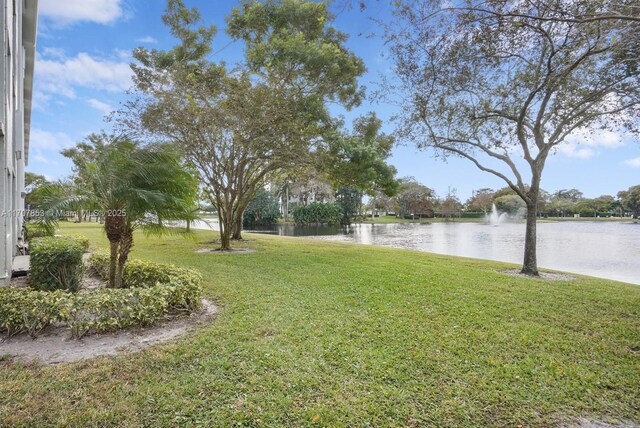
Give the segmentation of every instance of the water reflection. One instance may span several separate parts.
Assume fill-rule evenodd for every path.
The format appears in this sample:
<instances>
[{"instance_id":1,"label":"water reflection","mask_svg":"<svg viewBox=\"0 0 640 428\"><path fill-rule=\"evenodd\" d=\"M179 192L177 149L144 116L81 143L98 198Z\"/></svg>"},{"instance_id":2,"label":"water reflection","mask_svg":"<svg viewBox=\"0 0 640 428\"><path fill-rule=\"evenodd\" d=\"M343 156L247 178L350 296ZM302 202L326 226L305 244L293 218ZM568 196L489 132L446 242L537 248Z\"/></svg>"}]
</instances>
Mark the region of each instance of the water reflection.
<instances>
[{"instance_id":1,"label":"water reflection","mask_svg":"<svg viewBox=\"0 0 640 428\"><path fill-rule=\"evenodd\" d=\"M521 263L523 256L525 225L521 223L507 223L494 227L485 224L458 222L454 223L410 224L364 224L345 229L325 226L302 227L290 225L280 225L256 231L287 236L303 236L417 250L452 255L517 263ZM640 267L636 258L640 251L640 224L592 222L538 223L538 266L548 268L640 284Z\"/></svg>"}]
</instances>

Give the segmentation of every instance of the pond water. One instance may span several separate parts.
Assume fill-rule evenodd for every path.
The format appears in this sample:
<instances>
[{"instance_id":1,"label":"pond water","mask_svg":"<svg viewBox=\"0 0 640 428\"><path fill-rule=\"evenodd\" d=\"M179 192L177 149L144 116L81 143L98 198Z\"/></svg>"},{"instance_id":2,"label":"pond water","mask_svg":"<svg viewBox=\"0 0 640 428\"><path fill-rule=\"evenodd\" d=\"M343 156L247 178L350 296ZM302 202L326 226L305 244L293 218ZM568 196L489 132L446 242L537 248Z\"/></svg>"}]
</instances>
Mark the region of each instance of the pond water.
<instances>
[{"instance_id":1,"label":"pond water","mask_svg":"<svg viewBox=\"0 0 640 428\"><path fill-rule=\"evenodd\" d=\"M521 264L523 258L525 227L524 223L503 223L496 226L481 223L463 222L443 223L369 224L356 225L347 229L326 226L304 227L289 225L281 225L254 231L289 236L302 236L416 250L451 255L516 263ZM640 285L640 224L623 222L538 222L538 263L540 267L616 280Z\"/></svg>"}]
</instances>

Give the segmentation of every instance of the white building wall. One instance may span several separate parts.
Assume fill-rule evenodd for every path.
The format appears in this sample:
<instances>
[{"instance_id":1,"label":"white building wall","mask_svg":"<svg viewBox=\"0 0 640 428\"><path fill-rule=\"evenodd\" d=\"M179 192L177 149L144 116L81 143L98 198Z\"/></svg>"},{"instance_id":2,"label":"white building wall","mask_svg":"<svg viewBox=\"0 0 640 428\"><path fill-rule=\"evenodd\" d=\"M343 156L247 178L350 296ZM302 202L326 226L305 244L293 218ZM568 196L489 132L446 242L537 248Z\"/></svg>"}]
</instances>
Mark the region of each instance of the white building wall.
<instances>
[{"instance_id":1,"label":"white building wall","mask_svg":"<svg viewBox=\"0 0 640 428\"><path fill-rule=\"evenodd\" d=\"M22 228L24 201L24 172L28 154L28 138L30 125L31 101L35 47L35 34L37 18L37 0L2 0L0 15L3 27L0 37L0 56L2 63L0 70L0 88L1 92L0 121L0 284L7 284L11 276L13 258L16 254L18 241Z\"/></svg>"}]
</instances>

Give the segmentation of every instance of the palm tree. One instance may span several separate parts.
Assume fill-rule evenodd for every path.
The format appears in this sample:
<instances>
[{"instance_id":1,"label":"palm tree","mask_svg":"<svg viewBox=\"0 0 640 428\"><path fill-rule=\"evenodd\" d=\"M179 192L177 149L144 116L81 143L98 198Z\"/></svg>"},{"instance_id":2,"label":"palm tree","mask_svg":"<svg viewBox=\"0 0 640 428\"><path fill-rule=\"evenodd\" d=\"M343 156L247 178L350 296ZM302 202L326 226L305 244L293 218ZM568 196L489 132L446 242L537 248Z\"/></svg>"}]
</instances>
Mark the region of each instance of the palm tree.
<instances>
[{"instance_id":1,"label":"palm tree","mask_svg":"<svg viewBox=\"0 0 640 428\"><path fill-rule=\"evenodd\" d=\"M90 135L85 142L78 144L73 158L76 174L81 171L83 180L82 189L76 195L60 197L51 192L52 196L46 200L49 209L73 209L90 204L98 207L104 219L104 227L110 247L109 287L122 288L124 267L133 244L133 231L139 228L148 233L162 234L170 230L164 225L165 220L183 219L190 216L190 209L196 201L197 181L180 162L175 153L166 145L144 146L123 136L110 136L103 133Z\"/></svg>"}]
</instances>

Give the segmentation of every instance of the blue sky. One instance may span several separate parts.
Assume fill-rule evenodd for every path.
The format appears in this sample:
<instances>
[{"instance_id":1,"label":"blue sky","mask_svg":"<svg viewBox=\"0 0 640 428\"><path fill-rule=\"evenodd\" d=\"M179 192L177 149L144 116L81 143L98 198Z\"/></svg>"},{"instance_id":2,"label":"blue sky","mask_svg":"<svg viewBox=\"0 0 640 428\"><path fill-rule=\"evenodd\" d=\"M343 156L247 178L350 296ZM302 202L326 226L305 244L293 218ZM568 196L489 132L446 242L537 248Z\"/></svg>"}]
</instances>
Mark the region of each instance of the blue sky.
<instances>
[{"instance_id":1,"label":"blue sky","mask_svg":"<svg viewBox=\"0 0 640 428\"><path fill-rule=\"evenodd\" d=\"M130 52L137 46L160 49L171 48L175 43L160 19L165 6L164 0L40 0L37 51L28 171L42 174L51 179L63 178L71 173L71 163L59 154L60 149L72 146L90 133L110 128L102 118L126 99L125 91L131 87ZM608 132L589 139L576 134L547 161L541 187L550 192L565 188L578 188L588 197L616 193L640 182L640 141L629 136ZM467 160L451 159L447 162L434 158L430 152L418 151L410 145L396 147L390 161L398 170L399 177L412 176L443 196L451 189L456 189L459 199L466 200L474 189L487 187L498 189L505 185L500 179L477 170ZM350 35L347 46L365 61L368 71L360 81L371 93L384 76L393 77L393 64L389 59L381 36L383 32L374 21L390 19L389 1L369 0L363 13L358 7L333 7L337 17L334 26ZM242 58L242 45L230 41L224 32L224 18L238 2L231 0L206 1L186 0L187 5L198 7L207 23L218 26L212 59L233 64ZM385 132L393 132L393 125L389 121L395 107L387 104L368 101L352 112L334 111L346 115L348 122L357 115L372 111L385 120Z\"/></svg>"}]
</instances>

